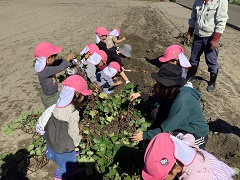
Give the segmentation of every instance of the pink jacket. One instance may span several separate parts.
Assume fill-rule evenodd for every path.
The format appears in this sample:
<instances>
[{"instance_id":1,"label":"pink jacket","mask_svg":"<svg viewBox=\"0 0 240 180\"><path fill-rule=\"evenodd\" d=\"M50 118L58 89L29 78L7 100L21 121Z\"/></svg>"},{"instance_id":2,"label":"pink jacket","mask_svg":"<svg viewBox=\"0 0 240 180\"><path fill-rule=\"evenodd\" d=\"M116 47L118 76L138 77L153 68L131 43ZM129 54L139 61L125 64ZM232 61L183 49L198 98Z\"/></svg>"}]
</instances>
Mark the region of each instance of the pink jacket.
<instances>
[{"instance_id":1,"label":"pink jacket","mask_svg":"<svg viewBox=\"0 0 240 180\"><path fill-rule=\"evenodd\" d=\"M183 167L182 175L178 178L181 180L231 180L233 175L235 175L235 170L223 162L219 160L214 156L206 151L202 150L201 150L197 147L196 147L194 143L195 141L194 137L190 134L188 134L184 135L180 133L177 137L182 140L188 145L197 149L200 153L198 153L193 161L193 163L188 166ZM203 156L200 154L201 152Z\"/></svg>"},{"instance_id":2,"label":"pink jacket","mask_svg":"<svg viewBox=\"0 0 240 180\"><path fill-rule=\"evenodd\" d=\"M192 164L183 168L183 170L182 175L178 178L181 180L210 180L211 172L211 168L210 163L208 159L209 158L204 157L200 154L198 152ZM203 159L205 158L205 160Z\"/></svg>"}]
</instances>

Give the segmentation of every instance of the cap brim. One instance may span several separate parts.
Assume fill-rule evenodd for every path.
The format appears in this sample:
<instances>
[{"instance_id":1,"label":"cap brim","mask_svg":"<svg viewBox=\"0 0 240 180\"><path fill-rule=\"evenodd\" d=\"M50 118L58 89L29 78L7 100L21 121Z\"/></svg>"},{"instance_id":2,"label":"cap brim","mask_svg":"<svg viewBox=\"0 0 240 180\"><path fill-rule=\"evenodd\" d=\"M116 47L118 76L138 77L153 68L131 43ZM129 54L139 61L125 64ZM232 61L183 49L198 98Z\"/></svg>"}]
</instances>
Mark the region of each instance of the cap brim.
<instances>
[{"instance_id":1,"label":"cap brim","mask_svg":"<svg viewBox=\"0 0 240 180\"><path fill-rule=\"evenodd\" d=\"M56 107L58 107L62 108L67 106L71 103L74 96L75 90L74 88L63 86L63 87L58 100L56 104Z\"/></svg>"},{"instance_id":2,"label":"cap brim","mask_svg":"<svg viewBox=\"0 0 240 180\"><path fill-rule=\"evenodd\" d=\"M168 59L163 56L159 58L160 63L161 62L165 62L170 61Z\"/></svg>"},{"instance_id":3,"label":"cap brim","mask_svg":"<svg viewBox=\"0 0 240 180\"><path fill-rule=\"evenodd\" d=\"M60 46L56 46L54 50L52 55L57 54L58 54L62 51L62 47Z\"/></svg>"},{"instance_id":4,"label":"cap brim","mask_svg":"<svg viewBox=\"0 0 240 180\"><path fill-rule=\"evenodd\" d=\"M167 86L172 86L176 85L183 86L187 83L187 80L181 77L180 79L176 80L167 79L162 77L159 77L158 73L152 73L151 76L153 79L162 84L164 84L162 85L169 87Z\"/></svg>"},{"instance_id":5,"label":"cap brim","mask_svg":"<svg viewBox=\"0 0 240 180\"><path fill-rule=\"evenodd\" d=\"M146 172L146 168L145 165L142 171L142 178L145 180L156 180L159 178L155 178L150 175Z\"/></svg>"},{"instance_id":6,"label":"cap brim","mask_svg":"<svg viewBox=\"0 0 240 180\"><path fill-rule=\"evenodd\" d=\"M43 70L46 66L46 58L44 57L38 57L37 59L36 57L35 67L34 65L35 72L40 73L42 70L43 72Z\"/></svg>"},{"instance_id":7,"label":"cap brim","mask_svg":"<svg viewBox=\"0 0 240 180\"><path fill-rule=\"evenodd\" d=\"M82 95L87 96L92 94L92 90L84 90L80 92Z\"/></svg>"}]
</instances>

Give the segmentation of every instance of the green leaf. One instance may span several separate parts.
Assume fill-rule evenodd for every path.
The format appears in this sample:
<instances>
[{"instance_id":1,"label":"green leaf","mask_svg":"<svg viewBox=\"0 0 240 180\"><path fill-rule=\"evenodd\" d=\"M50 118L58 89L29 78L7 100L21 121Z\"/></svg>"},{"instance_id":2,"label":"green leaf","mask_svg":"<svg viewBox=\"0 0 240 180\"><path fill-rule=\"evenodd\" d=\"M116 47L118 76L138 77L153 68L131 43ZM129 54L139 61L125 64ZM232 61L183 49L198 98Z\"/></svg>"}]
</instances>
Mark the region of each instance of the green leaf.
<instances>
[{"instance_id":1,"label":"green leaf","mask_svg":"<svg viewBox=\"0 0 240 180\"><path fill-rule=\"evenodd\" d=\"M113 144L115 144L118 138L117 136L113 136L112 138L111 136L111 142L112 140Z\"/></svg>"},{"instance_id":2,"label":"green leaf","mask_svg":"<svg viewBox=\"0 0 240 180\"><path fill-rule=\"evenodd\" d=\"M115 119L114 118L113 116L107 116L106 120L109 122L113 122L111 121Z\"/></svg>"},{"instance_id":3,"label":"green leaf","mask_svg":"<svg viewBox=\"0 0 240 180\"><path fill-rule=\"evenodd\" d=\"M110 158L113 158L112 152L110 151L106 151L106 155Z\"/></svg>"},{"instance_id":4,"label":"green leaf","mask_svg":"<svg viewBox=\"0 0 240 180\"><path fill-rule=\"evenodd\" d=\"M130 176L129 175L126 177L124 177L124 180L132 180Z\"/></svg>"},{"instance_id":5,"label":"green leaf","mask_svg":"<svg viewBox=\"0 0 240 180\"><path fill-rule=\"evenodd\" d=\"M32 149L30 152L30 155L34 155L35 153L34 149L33 151Z\"/></svg>"},{"instance_id":6,"label":"green leaf","mask_svg":"<svg viewBox=\"0 0 240 180\"><path fill-rule=\"evenodd\" d=\"M100 166L100 169L103 174L105 171L105 166Z\"/></svg>"},{"instance_id":7,"label":"green leaf","mask_svg":"<svg viewBox=\"0 0 240 180\"><path fill-rule=\"evenodd\" d=\"M92 120L98 112L97 110L93 110L89 112L89 115L91 116Z\"/></svg>"},{"instance_id":8,"label":"green leaf","mask_svg":"<svg viewBox=\"0 0 240 180\"><path fill-rule=\"evenodd\" d=\"M36 155L38 156L42 156L43 154L43 152L39 149L38 151L37 149Z\"/></svg>"},{"instance_id":9,"label":"green leaf","mask_svg":"<svg viewBox=\"0 0 240 180\"><path fill-rule=\"evenodd\" d=\"M105 159L98 159L97 162L99 165L103 166L105 163Z\"/></svg>"},{"instance_id":10,"label":"green leaf","mask_svg":"<svg viewBox=\"0 0 240 180\"><path fill-rule=\"evenodd\" d=\"M240 171L239 168L235 167L234 166L234 170L235 170L237 175L239 175Z\"/></svg>"},{"instance_id":11,"label":"green leaf","mask_svg":"<svg viewBox=\"0 0 240 180\"><path fill-rule=\"evenodd\" d=\"M29 151L33 150L34 149L34 145L32 144L28 146L27 149Z\"/></svg>"},{"instance_id":12,"label":"green leaf","mask_svg":"<svg viewBox=\"0 0 240 180\"><path fill-rule=\"evenodd\" d=\"M108 95L106 93L102 92L99 94L99 97L102 99L107 99L108 97Z\"/></svg>"},{"instance_id":13,"label":"green leaf","mask_svg":"<svg viewBox=\"0 0 240 180\"><path fill-rule=\"evenodd\" d=\"M105 153L103 152L96 152L96 154L102 157L104 157Z\"/></svg>"},{"instance_id":14,"label":"green leaf","mask_svg":"<svg viewBox=\"0 0 240 180\"><path fill-rule=\"evenodd\" d=\"M95 144L96 143L97 144L101 142L99 139L94 138L93 140Z\"/></svg>"},{"instance_id":15,"label":"green leaf","mask_svg":"<svg viewBox=\"0 0 240 180\"><path fill-rule=\"evenodd\" d=\"M87 135L91 134L89 133L91 132L87 129L88 130L83 130L83 133Z\"/></svg>"}]
</instances>

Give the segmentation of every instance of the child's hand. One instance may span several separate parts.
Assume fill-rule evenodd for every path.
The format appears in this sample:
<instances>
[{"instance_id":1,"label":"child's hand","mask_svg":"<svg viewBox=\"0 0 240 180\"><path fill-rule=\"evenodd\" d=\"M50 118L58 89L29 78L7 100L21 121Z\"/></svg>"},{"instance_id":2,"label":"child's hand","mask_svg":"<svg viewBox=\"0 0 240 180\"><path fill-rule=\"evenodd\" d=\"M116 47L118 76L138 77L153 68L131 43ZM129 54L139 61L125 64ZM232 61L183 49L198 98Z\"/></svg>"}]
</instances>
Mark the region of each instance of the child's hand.
<instances>
[{"instance_id":1,"label":"child's hand","mask_svg":"<svg viewBox=\"0 0 240 180\"><path fill-rule=\"evenodd\" d=\"M117 81L116 84L119 85L123 83L121 80L119 81Z\"/></svg>"},{"instance_id":2,"label":"child's hand","mask_svg":"<svg viewBox=\"0 0 240 180\"><path fill-rule=\"evenodd\" d=\"M124 37L120 40L125 41L127 39Z\"/></svg>"},{"instance_id":3,"label":"child's hand","mask_svg":"<svg viewBox=\"0 0 240 180\"><path fill-rule=\"evenodd\" d=\"M119 55L121 52L118 50L116 50L117 55Z\"/></svg>"},{"instance_id":4,"label":"child's hand","mask_svg":"<svg viewBox=\"0 0 240 180\"><path fill-rule=\"evenodd\" d=\"M71 53L69 53L66 58L67 61L69 61L75 58L75 54Z\"/></svg>"},{"instance_id":5,"label":"child's hand","mask_svg":"<svg viewBox=\"0 0 240 180\"><path fill-rule=\"evenodd\" d=\"M130 96L130 101L132 101L141 96L140 93L132 93Z\"/></svg>"},{"instance_id":6,"label":"child's hand","mask_svg":"<svg viewBox=\"0 0 240 180\"><path fill-rule=\"evenodd\" d=\"M134 133L132 137L129 137L133 140L132 141L138 142L143 140L143 133L141 130L140 132Z\"/></svg>"}]
</instances>

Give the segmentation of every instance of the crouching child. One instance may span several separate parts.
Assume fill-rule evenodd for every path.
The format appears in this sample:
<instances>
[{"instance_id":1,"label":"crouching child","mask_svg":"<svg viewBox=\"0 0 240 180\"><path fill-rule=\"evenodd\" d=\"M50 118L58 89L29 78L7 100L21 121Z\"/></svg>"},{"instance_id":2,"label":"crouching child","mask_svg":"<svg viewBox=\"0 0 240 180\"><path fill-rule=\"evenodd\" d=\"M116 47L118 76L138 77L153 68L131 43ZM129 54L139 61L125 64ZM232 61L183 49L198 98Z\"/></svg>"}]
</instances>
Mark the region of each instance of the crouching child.
<instances>
[{"instance_id":1,"label":"crouching child","mask_svg":"<svg viewBox=\"0 0 240 180\"><path fill-rule=\"evenodd\" d=\"M112 62L108 65L110 66L105 67L102 71L98 72L96 78L97 76L97 82L99 87L101 87L106 94L110 94L113 93L113 88L123 83L121 82L123 81L118 81L114 82L113 79L115 75L116 77L117 72L120 72L120 65L116 62Z\"/></svg>"}]
</instances>

